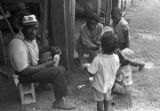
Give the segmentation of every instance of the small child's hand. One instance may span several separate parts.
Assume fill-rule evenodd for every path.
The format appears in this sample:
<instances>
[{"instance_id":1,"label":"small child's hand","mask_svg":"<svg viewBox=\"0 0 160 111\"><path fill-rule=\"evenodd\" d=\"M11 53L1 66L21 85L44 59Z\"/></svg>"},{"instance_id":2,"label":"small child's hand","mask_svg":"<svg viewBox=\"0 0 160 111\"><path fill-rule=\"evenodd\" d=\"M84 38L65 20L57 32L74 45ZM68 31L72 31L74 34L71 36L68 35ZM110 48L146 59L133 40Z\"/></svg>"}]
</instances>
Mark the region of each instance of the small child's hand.
<instances>
[{"instance_id":1,"label":"small child's hand","mask_svg":"<svg viewBox=\"0 0 160 111\"><path fill-rule=\"evenodd\" d=\"M93 83L94 77L89 77L88 80L90 85L94 84Z\"/></svg>"},{"instance_id":2,"label":"small child's hand","mask_svg":"<svg viewBox=\"0 0 160 111\"><path fill-rule=\"evenodd\" d=\"M84 63L83 66L85 68L87 68L92 64L88 63Z\"/></svg>"},{"instance_id":3,"label":"small child's hand","mask_svg":"<svg viewBox=\"0 0 160 111\"><path fill-rule=\"evenodd\" d=\"M60 48L56 46L52 47L51 46L50 50L52 54L52 56L53 58L55 54L61 54L62 52Z\"/></svg>"}]
</instances>

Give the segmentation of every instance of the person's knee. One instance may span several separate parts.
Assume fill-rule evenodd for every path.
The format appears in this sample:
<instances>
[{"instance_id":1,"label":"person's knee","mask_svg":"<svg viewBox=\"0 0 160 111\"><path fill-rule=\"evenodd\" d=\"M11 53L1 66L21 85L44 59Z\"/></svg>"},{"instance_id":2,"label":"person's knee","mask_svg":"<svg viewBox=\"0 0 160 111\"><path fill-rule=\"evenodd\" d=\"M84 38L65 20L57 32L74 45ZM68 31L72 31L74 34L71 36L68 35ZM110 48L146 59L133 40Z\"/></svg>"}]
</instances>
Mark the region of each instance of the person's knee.
<instances>
[{"instance_id":1,"label":"person's knee","mask_svg":"<svg viewBox=\"0 0 160 111\"><path fill-rule=\"evenodd\" d=\"M60 65L58 67L61 72L65 72L66 70L66 68L64 66Z\"/></svg>"},{"instance_id":2,"label":"person's knee","mask_svg":"<svg viewBox=\"0 0 160 111\"><path fill-rule=\"evenodd\" d=\"M104 101L97 101L97 111L103 111L103 107Z\"/></svg>"},{"instance_id":3,"label":"person's knee","mask_svg":"<svg viewBox=\"0 0 160 111\"><path fill-rule=\"evenodd\" d=\"M64 76L64 74L65 68L63 67L55 66L57 67L53 67L50 71L50 76L54 76L52 77L54 78L58 76Z\"/></svg>"},{"instance_id":4,"label":"person's knee","mask_svg":"<svg viewBox=\"0 0 160 111\"><path fill-rule=\"evenodd\" d=\"M58 66L57 69L58 67L58 71L57 76L60 77L65 77L65 67L63 66Z\"/></svg>"},{"instance_id":5,"label":"person's knee","mask_svg":"<svg viewBox=\"0 0 160 111\"><path fill-rule=\"evenodd\" d=\"M115 87L111 90L114 92L122 95L128 94L127 93L126 87L123 86L117 83L113 86Z\"/></svg>"}]
</instances>

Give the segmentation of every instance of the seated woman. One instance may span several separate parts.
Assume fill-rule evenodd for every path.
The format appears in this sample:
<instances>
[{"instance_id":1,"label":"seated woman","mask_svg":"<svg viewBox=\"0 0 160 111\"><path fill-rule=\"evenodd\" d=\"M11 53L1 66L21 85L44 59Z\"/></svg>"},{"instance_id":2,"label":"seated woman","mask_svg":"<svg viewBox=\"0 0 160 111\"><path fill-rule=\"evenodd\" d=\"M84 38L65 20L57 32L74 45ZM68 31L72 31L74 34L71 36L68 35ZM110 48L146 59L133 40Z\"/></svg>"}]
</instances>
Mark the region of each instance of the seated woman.
<instances>
[{"instance_id":1,"label":"seated woman","mask_svg":"<svg viewBox=\"0 0 160 111\"><path fill-rule=\"evenodd\" d=\"M81 26L80 31L80 36L78 41L77 46L78 55L80 60L80 64L83 65L85 61L84 58L83 54L89 54L89 62L91 62L96 55L98 50L99 50L99 48L101 41L100 43L102 28L103 30L103 25L99 23L99 18L97 14L93 13L89 13L87 17L87 19L86 23Z\"/></svg>"}]
</instances>

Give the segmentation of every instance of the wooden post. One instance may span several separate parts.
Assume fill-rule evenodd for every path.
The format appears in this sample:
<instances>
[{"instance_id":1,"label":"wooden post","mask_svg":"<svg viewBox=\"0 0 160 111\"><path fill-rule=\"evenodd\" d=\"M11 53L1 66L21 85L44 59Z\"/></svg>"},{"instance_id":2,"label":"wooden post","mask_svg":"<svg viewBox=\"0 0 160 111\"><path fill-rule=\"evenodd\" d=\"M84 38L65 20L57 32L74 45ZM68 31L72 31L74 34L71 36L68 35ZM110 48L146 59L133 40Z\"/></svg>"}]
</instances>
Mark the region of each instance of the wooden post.
<instances>
[{"instance_id":1,"label":"wooden post","mask_svg":"<svg viewBox=\"0 0 160 111\"><path fill-rule=\"evenodd\" d=\"M99 17L100 17L101 11L101 0L97 0L98 4L98 7L97 12Z\"/></svg>"},{"instance_id":2,"label":"wooden post","mask_svg":"<svg viewBox=\"0 0 160 111\"><path fill-rule=\"evenodd\" d=\"M73 34L74 35L75 19L75 0L71 0L67 1L69 0L63 0L65 1L64 4L64 13L65 27L66 31L65 29L66 43L66 51L67 49L66 53L67 65L68 69L71 69L72 70L74 54L74 38Z\"/></svg>"},{"instance_id":3,"label":"wooden post","mask_svg":"<svg viewBox=\"0 0 160 111\"><path fill-rule=\"evenodd\" d=\"M6 60L6 52L4 44L4 42L1 31L0 32L0 66L5 65L7 61Z\"/></svg>"},{"instance_id":4,"label":"wooden post","mask_svg":"<svg viewBox=\"0 0 160 111\"><path fill-rule=\"evenodd\" d=\"M47 25L48 17L48 0L42 0L43 9L42 13L43 12L41 16L41 21L42 19L41 24L41 45L44 46L48 46L48 42L46 38Z\"/></svg>"},{"instance_id":5,"label":"wooden post","mask_svg":"<svg viewBox=\"0 0 160 111\"><path fill-rule=\"evenodd\" d=\"M105 21L105 25L109 26L110 22L111 15L112 5L112 0L106 0L106 14Z\"/></svg>"},{"instance_id":6,"label":"wooden post","mask_svg":"<svg viewBox=\"0 0 160 111\"><path fill-rule=\"evenodd\" d=\"M118 4L117 2L118 8L122 9L121 8L121 6L122 0L118 0Z\"/></svg>"},{"instance_id":7,"label":"wooden post","mask_svg":"<svg viewBox=\"0 0 160 111\"><path fill-rule=\"evenodd\" d=\"M47 28L48 14L48 0L42 0L41 3L41 13L42 11L41 16L41 36L40 45L43 46L48 46L49 45L48 41L46 37L47 35L46 34ZM40 56L40 60L42 63L47 61L50 57L51 56L50 52L43 52L45 53L41 53Z\"/></svg>"},{"instance_id":8,"label":"wooden post","mask_svg":"<svg viewBox=\"0 0 160 111\"><path fill-rule=\"evenodd\" d=\"M71 55L70 56L70 69L72 70L75 68L72 66L75 66L73 61L74 57L74 46L75 42L74 44L75 40L74 42L75 37L74 37L75 23L75 12L76 4L76 0L71 0L71 17L70 15L71 19L71 33L70 31L71 34L69 44L70 44L70 45L69 48L70 50L69 51ZM71 45L70 42L71 43L72 43Z\"/></svg>"},{"instance_id":9,"label":"wooden post","mask_svg":"<svg viewBox=\"0 0 160 111\"><path fill-rule=\"evenodd\" d=\"M68 14L64 14L65 10L68 10L66 9L68 8L64 9L65 5L64 7L65 0L49 0L49 9L48 13L49 13L48 23L49 21L48 26L48 33L50 40L49 42L54 45L55 45L59 46L62 50L61 61L60 59L60 64L66 67L67 68L68 68L68 64L69 64L67 60L68 56L67 58L67 47L69 46L66 46L66 38L67 40L66 33L66 26L65 26L68 21L66 23L65 21L65 17L66 19L65 15L68 16Z\"/></svg>"},{"instance_id":10,"label":"wooden post","mask_svg":"<svg viewBox=\"0 0 160 111\"><path fill-rule=\"evenodd\" d=\"M68 7L70 4L70 0L69 1L67 0L68 1L64 0L64 17L65 31L66 45L66 56L67 68L70 69L71 67L70 68L69 57L69 41L68 43L69 39L69 35L68 37L69 32L67 32L71 30L69 30L70 27L69 26L71 22L72 21L68 21L69 19L70 14L69 16L67 15L71 13L69 13L70 11L70 7ZM67 29L68 27L68 30Z\"/></svg>"},{"instance_id":11,"label":"wooden post","mask_svg":"<svg viewBox=\"0 0 160 111\"><path fill-rule=\"evenodd\" d=\"M127 0L122 0L122 1L121 5L122 3L121 7L122 9L121 8L122 12L122 16L126 16L125 15L127 8Z\"/></svg>"},{"instance_id":12,"label":"wooden post","mask_svg":"<svg viewBox=\"0 0 160 111\"><path fill-rule=\"evenodd\" d=\"M48 31L49 37L52 42L51 43L58 46L62 49L62 53L61 57L60 64L64 65L66 68L70 70L73 67L71 66L73 63L74 45L74 39L73 34L75 18L75 0L49 0L49 15L48 22L49 20L48 27Z\"/></svg>"}]
</instances>

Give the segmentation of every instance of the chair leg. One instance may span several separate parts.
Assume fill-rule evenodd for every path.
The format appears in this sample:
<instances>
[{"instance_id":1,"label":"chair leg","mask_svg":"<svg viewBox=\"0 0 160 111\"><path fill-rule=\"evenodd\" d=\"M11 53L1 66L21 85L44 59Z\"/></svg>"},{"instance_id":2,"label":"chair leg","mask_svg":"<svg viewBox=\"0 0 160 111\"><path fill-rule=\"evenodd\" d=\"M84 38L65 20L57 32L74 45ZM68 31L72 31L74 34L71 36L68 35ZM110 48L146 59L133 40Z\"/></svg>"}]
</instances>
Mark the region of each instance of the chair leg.
<instances>
[{"instance_id":1,"label":"chair leg","mask_svg":"<svg viewBox=\"0 0 160 111\"><path fill-rule=\"evenodd\" d=\"M23 84L19 83L19 87L20 97L22 105L25 104L35 103L36 101L35 90L34 83L27 84Z\"/></svg>"}]
</instances>

